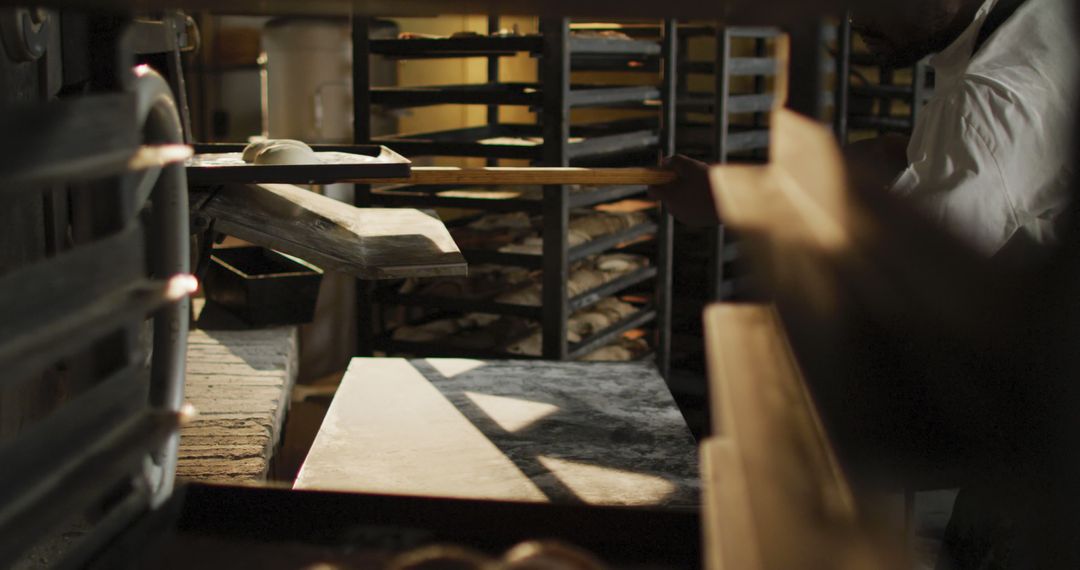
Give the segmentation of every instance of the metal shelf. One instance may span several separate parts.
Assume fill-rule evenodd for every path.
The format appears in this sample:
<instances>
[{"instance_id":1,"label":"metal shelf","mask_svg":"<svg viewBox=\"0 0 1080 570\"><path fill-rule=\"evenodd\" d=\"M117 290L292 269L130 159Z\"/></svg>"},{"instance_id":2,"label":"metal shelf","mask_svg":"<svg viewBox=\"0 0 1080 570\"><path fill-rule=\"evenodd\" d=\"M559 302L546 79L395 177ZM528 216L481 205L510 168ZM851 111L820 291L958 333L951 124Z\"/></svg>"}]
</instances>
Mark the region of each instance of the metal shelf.
<instances>
[{"instance_id":1,"label":"metal shelf","mask_svg":"<svg viewBox=\"0 0 1080 570\"><path fill-rule=\"evenodd\" d=\"M571 248L568 253L568 262L573 263L591 256L615 249L620 245L657 232L659 228L655 222L647 222L607 236L603 236ZM506 253L488 249L466 249L461 253L470 264L492 264L512 266L535 269L541 269L543 265L543 255L534 254Z\"/></svg>"},{"instance_id":2,"label":"metal shelf","mask_svg":"<svg viewBox=\"0 0 1080 570\"><path fill-rule=\"evenodd\" d=\"M773 95L769 93L749 94L729 95L724 106L728 114L757 113L765 113L771 111L775 99ZM679 108L684 111L704 113L713 113L716 105L716 96L711 93L689 93L679 98Z\"/></svg>"},{"instance_id":3,"label":"metal shelf","mask_svg":"<svg viewBox=\"0 0 1080 570\"><path fill-rule=\"evenodd\" d=\"M777 59L765 57L737 57L728 59L726 70L729 76L772 76L776 74L779 65ZM682 63L680 67L685 74L698 74L711 75L715 74L715 63L710 61L688 61Z\"/></svg>"},{"instance_id":4,"label":"metal shelf","mask_svg":"<svg viewBox=\"0 0 1080 570\"><path fill-rule=\"evenodd\" d=\"M370 94L372 104L394 108L428 106L446 104L516 106L540 107L543 103L542 86L537 83L486 83L478 84L406 87L372 87ZM617 86L571 85L566 102L571 107L608 106L642 102L661 97L659 88L652 86Z\"/></svg>"},{"instance_id":5,"label":"metal shelf","mask_svg":"<svg viewBox=\"0 0 1080 570\"><path fill-rule=\"evenodd\" d=\"M431 342L402 341L394 339L388 334L377 339L375 345L377 350L385 351L389 354L421 354L432 357L497 359L513 358L518 359L540 359L540 356L516 354L496 349L477 349L458 346L443 339ZM649 325L657 319L657 312L652 306L645 306L620 321L577 342L570 345L570 359L578 359L611 344L627 332Z\"/></svg>"},{"instance_id":6,"label":"metal shelf","mask_svg":"<svg viewBox=\"0 0 1080 570\"><path fill-rule=\"evenodd\" d=\"M625 319L576 343L572 344L570 348L570 359L577 359L585 356L612 343L629 331L645 326L656 320L657 312L649 306L636 312Z\"/></svg>"},{"instance_id":7,"label":"metal shelf","mask_svg":"<svg viewBox=\"0 0 1080 570\"><path fill-rule=\"evenodd\" d=\"M389 289L376 292L376 299L381 303L391 305L432 308L457 313L478 313L513 316L541 321L544 307L538 306L503 303L485 299L467 299L411 294L400 294ZM605 298L615 296L628 289L654 278L658 275L657 269L653 267L645 267L568 300L567 305L570 313L593 306Z\"/></svg>"},{"instance_id":8,"label":"metal shelf","mask_svg":"<svg viewBox=\"0 0 1080 570\"><path fill-rule=\"evenodd\" d=\"M519 36L474 36L443 38L394 39L370 40L370 54L403 59L420 59L509 56L521 53L542 54L544 43L541 35ZM598 37L583 37L571 35L568 41L568 48L572 55L583 54L623 55L637 56L658 55L662 48L656 41L632 40Z\"/></svg>"},{"instance_id":9,"label":"metal shelf","mask_svg":"<svg viewBox=\"0 0 1080 570\"><path fill-rule=\"evenodd\" d=\"M544 143L539 138L543 136L542 125L502 123L500 124L432 132L376 137L374 141L407 156L449 156L531 160L544 161ZM566 151L570 160L581 160L603 155L641 151L656 147L659 142L659 133L646 122L632 120L604 124L575 127L571 128L571 141L566 144ZM534 139L533 143L525 140L520 144L478 142L499 138Z\"/></svg>"},{"instance_id":10,"label":"metal shelf","mask_svg":"<svg viewBox=\"0 0 1080 570\"><path fill-rule=\"evenodd\" d=\"M770 140L769 131L767 127L758 128L741 126L731 126L726 139L726 150L728 154L759 149L768 149ZM710 148L715 146L715 136L714 127L710 124L688 124L680 126L679 135L679 148L694 147Z\"/></svg>"},{"instance_id":11,"label":"metal shelf","mask_svg":"<svg viewBox=\"0 0 1080 570\"><path fill-rule=\"evenodd\" d=\"M376 188L372 190L372 203L382 206L418 208L436 208L441 207L480 210L490 212L515 212L520 211L538 214L543 213L543 198L532 198L445 196L439 195L448 191L477 188L470 186L424 186L398 185L390 187ZM568 208L573 209L585 208L640 196L646 192L648 186L636 185L587 188L580 191L571 193L568 199ZM513 192L495 187L489 190L477 190L478 195L485 192L496 193Z\"/></svg>"}]
</instances>

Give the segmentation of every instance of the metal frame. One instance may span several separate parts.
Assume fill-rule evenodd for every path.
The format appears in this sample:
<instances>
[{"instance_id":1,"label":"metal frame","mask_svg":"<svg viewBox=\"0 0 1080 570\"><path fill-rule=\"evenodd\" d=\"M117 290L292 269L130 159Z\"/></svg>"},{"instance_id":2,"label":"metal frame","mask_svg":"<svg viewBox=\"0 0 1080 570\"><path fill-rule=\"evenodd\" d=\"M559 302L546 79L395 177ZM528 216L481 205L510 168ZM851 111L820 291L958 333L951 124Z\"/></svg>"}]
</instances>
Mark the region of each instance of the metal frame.
<instances>
[{"instance_id":1,"label":"metal frame","mask_svg":"<svg viewBox=\"0 0 1080 570\"><path fill-rule=\"evenodd\" d=\"M187 187L180 155L156 164L122 159L153 150L139 145L167 145L183 142L182 122L173 92L162 77L143 69L132 75L133 54L122 40L131 22L122 18L89 16L84 21L87 37L107 62L86 71L97 92L61 102L39 102L24 108L7 107L1 114L5 123L28 114L49 117L50 133L73 133L105 144L79 151L65 144L34 158L40 168L24 164L9 173L23 194L55 189L55 184L70 184L74 246L42 261L7 273L0 284L11 318L0 333L0 359L6 372L4 381L25 385L40 381L58 362L73 358L93 358L93 366L77 375L80 383L43 418L22 427L15 437L0 444L0 459L7 467L0 478L0 567L18 559L25 550L87 508L102 508L101 518L88 528L75 554L112 538L144 511L160 504L172 495L187 338L189 278L189 229ZM4 130L5 148L27 132ZM69 128L79 125L101 126L105 131ZM148 323L153 329L152 341L146 335ZM91 116L85 112L94 107L101 113ZM102 131L113 136L99 140Z\"/></svg>"}]
</instances>

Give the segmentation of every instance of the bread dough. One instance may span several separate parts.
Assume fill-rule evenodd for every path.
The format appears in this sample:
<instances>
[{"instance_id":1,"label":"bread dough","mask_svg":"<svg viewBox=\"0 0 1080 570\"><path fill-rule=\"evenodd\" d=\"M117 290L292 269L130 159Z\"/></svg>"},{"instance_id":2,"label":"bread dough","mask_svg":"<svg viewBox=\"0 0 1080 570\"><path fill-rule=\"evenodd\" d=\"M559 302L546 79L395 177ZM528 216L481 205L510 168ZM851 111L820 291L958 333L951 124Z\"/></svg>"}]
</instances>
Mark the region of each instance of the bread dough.
<instances>
[{"instance_id":1,"label":"bread dough","mask_svg":"<svg viewBox=\"0 0 1080 570\"><path fill-rule=\"evenodd\" d=\"M291 139L267 139L254 142L246 146L242 154L242 158L245 163L255 163L257 157L262 151L271 146L280 145L289 145L307 149L308 151L312 151L311 147L302 141Z\"/></svg>"},{"instance_id":2,"label":"bread dough","mask_svg":"<svg viewBox=\"0 0 1080 570\"><path fill-rule=\"evenodd\" d=\"M255 165L302 165L317 164L319 161L314 152L311 148L306 146L302 147L290 144L279 144L266 147L255 156Z\"/></svg>"}]
</instances>

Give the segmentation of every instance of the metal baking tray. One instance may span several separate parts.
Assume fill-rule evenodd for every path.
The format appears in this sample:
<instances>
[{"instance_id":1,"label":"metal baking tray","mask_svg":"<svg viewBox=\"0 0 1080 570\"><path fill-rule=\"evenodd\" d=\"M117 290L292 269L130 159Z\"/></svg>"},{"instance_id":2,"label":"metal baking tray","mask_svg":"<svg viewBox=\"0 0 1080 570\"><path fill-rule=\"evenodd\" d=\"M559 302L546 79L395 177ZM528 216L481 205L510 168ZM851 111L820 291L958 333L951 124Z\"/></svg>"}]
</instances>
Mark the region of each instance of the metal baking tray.
<instances>
[{"instance_id":1,"label":"metal baking tray","mask_svg":"<svg viewBox=\"0 0 1080 570\"><path fill-rule=\"evenodd\" d=\"M384 146L376 145L311 145L320 162L310 164L290 165L255 165L244 162L242 158L243 144L196 144L195 155L187 162L186 169L189 185L204 186L229 183L331 184L356 179L379 178L408 178L411 173L411 163L408 159Z\"/></svg>"}]
</instances>

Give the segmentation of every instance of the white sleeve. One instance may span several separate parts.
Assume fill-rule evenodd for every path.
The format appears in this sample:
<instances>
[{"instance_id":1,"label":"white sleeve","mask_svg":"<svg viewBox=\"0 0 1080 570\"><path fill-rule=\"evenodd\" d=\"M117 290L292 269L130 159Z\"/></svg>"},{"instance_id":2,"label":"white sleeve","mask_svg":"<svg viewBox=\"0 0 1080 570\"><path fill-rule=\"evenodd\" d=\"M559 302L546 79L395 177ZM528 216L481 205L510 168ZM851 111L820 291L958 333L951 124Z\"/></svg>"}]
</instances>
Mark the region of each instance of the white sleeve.
<instances>
[{"instance_id":1,"label":"white sleeve","mask_svg":"<svg viewBox=\"0 0 1080 570\"><path fill-rule=\"evenodd\" d=\"M1012 237L1018 226L1005 181L993 152L995 141L988 137L993 127L984 123L983 114L978 108L984 104L972 89L962 89L957 93L932 102L924 109L908 150L909 166L894 183L893 191L913 201L940 225L968 242L987 255L993 255Z\"/></svg>"}]
</instances>

